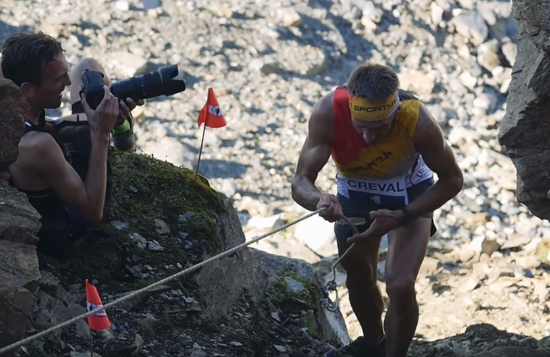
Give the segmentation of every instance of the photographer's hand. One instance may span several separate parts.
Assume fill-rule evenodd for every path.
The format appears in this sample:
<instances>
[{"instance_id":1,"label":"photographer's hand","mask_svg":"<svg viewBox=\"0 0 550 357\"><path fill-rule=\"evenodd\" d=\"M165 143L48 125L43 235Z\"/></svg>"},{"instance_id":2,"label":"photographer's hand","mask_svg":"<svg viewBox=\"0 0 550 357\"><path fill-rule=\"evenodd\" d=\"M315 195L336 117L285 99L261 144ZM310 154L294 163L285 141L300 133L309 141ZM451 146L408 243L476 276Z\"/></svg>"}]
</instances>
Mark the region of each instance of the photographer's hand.
<instances>
[{"instance_id":1,"label":"photographer's hand","mask_svg":"<svg viewBox=\"0 0 550 357\"><path fill-rule=\"evenodd\" d=\"M110 133L113 128L120 113L119 104L117 98L111 94L108 87L104 86L105 93L101 102L95 110L91 109L86 101L85 95L81 98L83 106L87 116L92 135L94 134L108 139Z\"/></svg>"},{"instance_id":2,"label":"photographer's hand","mask_svg":"<svg viewBox=\"0 0 550 357\"><path fill-rule=\"evenodd\" d=\"M118 118L117 119L116 124L120 124L130 117L132 109L133 110L137 106L142 106L146 103L143 99L139 100L136 102L130 98L128 98L124 101L120 100L120 114Z\"/></svg>"}]
</instances>

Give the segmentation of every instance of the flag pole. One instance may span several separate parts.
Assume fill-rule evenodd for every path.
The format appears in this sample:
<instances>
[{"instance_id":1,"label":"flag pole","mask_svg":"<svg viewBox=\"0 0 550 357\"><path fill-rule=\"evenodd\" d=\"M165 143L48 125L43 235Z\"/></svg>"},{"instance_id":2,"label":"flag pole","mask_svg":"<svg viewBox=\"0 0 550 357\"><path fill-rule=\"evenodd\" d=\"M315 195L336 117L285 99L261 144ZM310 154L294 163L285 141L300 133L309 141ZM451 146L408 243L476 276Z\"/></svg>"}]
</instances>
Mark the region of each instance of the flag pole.
<instances>
[{"instance_id":1,"label":"flag pole","mask_svg":"<svg viewBox=\"0 0 550 357\"><path fill-rule=\"evenodd\" d=\"M204 142L205 132L207 125L208 115L206 115L205 122L202 124L204 125L203 130L201 142L198 159L195 177L195 182L197 179L199 168L203 147Z\"/></svg>"},{"instance_id":2,"label":"flag pole","mask_svg":"<svg viewBox=\"0 0 550 357\"><path fill-rule=\"evenodd\" d=\"M90 356L93 357L94 357L93 339L92 332L90 329Z\"/></svg>"}]
</instances>

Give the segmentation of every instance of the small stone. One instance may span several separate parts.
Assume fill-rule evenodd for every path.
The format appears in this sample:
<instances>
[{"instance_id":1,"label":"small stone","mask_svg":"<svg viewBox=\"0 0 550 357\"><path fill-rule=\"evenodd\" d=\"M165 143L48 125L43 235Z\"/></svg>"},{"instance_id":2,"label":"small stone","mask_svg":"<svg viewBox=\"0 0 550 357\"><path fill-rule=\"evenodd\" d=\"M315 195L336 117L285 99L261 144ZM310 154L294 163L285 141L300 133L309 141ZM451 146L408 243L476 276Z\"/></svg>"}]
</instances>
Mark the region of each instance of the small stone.
<instances>
[{"instance_id":1,"label":"small stone","mask_svg":"<svg viewBox=\"0 0 550 357\"><path fill-rule=\"evenodd\" d=\"M124 79L146 73L147 69L148 60L129 52L120 51L116 51L110 55L110 57L121 74L124 78Z\"/></svg>"},{"instance_id":2,"label":"small stone","mask_svg":"<svg viewBox=\"0 0 550 357\"><path fill-rule=\"evenodd\" d=\"M427 74L419 71L413 70L408 71L400 74L399 77L403 89L412 91L416 92L420 95L425 95L427 96L431 94L435 85L434 79Z\"/></svg>"},{"instance_id":3,"label":"small stone","mask_svg":"<svg viewBox=\"0 0 550 357\"><path fill-rule=\"evenodd\" d=\"M120 230L129 228L129 227L128 223L119 221L120 220L114 220L116 221L112 221L111 223L116 229Z\"/></svg>"},{"instance_id":4,"label":"small stone","mask_svg":"<svg viewBox=\"0 0 550 357\"><path fill-rule=\"evenodd\" d=\"M229 19L233 17L233 11L230 3L224 3L220 4L214 5L212 9L214 14L217 16Z\"/></svg>"},{"instance_id":5,"label":"small stone","mask_svg":"<svg viewBox=\"0 0 550 357\"><path fill-rule=\"evenodd\" d=\"M452 21L456 29L456 31L466 39L470 41L475 45L480 45L487 37L489 32L486 24L482 16L476 11L466 11L461 13L454 17Z\"/></svg>"},{"instance_id":6,"label":"small stone","mask_svg":"<svg viewBox=\"0 0 550 357\"><path fill-rule=\"evenodd\" d=\"M497 241L493 239L485 238L482 243L481 252L491 256L492 254L500 249L500 245Z\"/></svg>"},{"instance_id":7,"label":"small stone","mask_svg":"<svg viewBox=\"0 0 550 357\"><path fill-rule=\"evenodd\" d=\"M147 337L147 336L151 337L155 335L156 334L157 326L159 322L159 320L155 318L152 314L149 313L148 312L144 318L137 319L137 323L142 334Z\"/></svg>"},{"instance_id":8,"label":"small stone","mask_svg":"<svg viewBox=\"0 0 550 357\"><path fill-rule=\"evenodd\" d=\"M287 8L279 9L278 12L278 16L283 26L288 27L299 27L302 21L300 14L293 8L289 7Z\"/></svg>"},{"instance_id":9,"label":"small stone","mask_svg":"<svg viewBox=\"0 0 550 357\"><path fill-rule=\"evenodd\" d=\"M184 300L186 304L191 304L195 302L196 300L192 297L186 297Z\"/></svg>"},{"instance_id":10,"label":"small stone","mask_svg":"<svg viewBox=\"0 0 550 357\"><path fill-rule=\"evenodd\" d=\"M285 280L288 285L288 288L290 292L295 293L295 294L305 290L305 289L304 285L300 282L292 278L287 276L286 278L285 276Z\"/></svg>"},{"instance_id":11,"label":"small stone","mask_svg":"<svg viewBox=\"0 0 550 357\"><path fill-rule=\"evenodd\" d=\"M50 272L45 270L41 270L40 273L41 276L39 282L41 288L54 288L59 285L60 281L57 277L56 277Z\"/></svg>"},{"instance_id":12,"label":"small stone","mask_svg":"<svg viewBox=\"0 0 550 357\"><path fill-rule=\"evenodd\" d=\"M540 262L545 262L550 261L550 238L544 238L537 244L535 254L537 258Z\"/></svg>"},{"instance_id":13,"label":"small stone","mask_svg":"<svg viewBox=\"0 0 550 357\"><path fill-rule=\"evenodd\" d=\"M439 263L439 260L431 257L425 257L423 261L420 269L419 274L420 275L426 276L434 274L437 271Z\"/></svg>"},{"instance_id":14,"label":"small stone","mask_svg":"<svg viewBox=\"0 0 550 357\"><path fill-rule=\"evenodd\" d=\"M187 212L187 213L180 215L179 215L178 219L183 222L189 220L192 216L193 218L194 213L192 212ZM186 235L182 238L184 238L189 234L185 233L182 233Z\"/></svg>"},{"instance_id":15,"label":"small stone","mask_svg":"<svg viewBox=\"0 0 550 357\"><path fill-rule=\"evenodd\" d=\"M145 249L147 246L147 240L143 237L136 233L133 233L129 235L131 239L133 239L137 243L139 248Z\"/></svg>"},{"instance_id":16,"label":"small stone","mask_svg":"<svg viewBox=\"0 0 550 357\"><path fill-rule=\"evenodd\" d=\"M147 246L149 250L156 251L162 251L165 249L155 240L151 240L153 241L148 241Z\"/></svg>"},{"instance_id":17,"label":"small stone","mask_svg":"<svg viewBox=\"0 0 550 357\"><path fill-rule=\"evenodd\" d=\"M363 7L362 11L362 15L361 22L371 22L376 24L380 22L383 16L383 11L374 4L373 1L366 1Z\"/></svg>"},{"instance_id":18,"label":"small stone","mask_svg":"<svg viewBox=\"0 0 550 357\"><path fill-rule=\"evenodd\" d=\"M155 219L154 221L156 230L159 235L164 236L170 236L171 234L170 228L169 227L165 221L159 219Z\"/></svg>"},{"instance_id":19,"label":"small stone","mask_svg":"<svg viewBox=\"0 0 550 357\"><path fill-rule=\"evenodd\" d=\"M281 72L283 69L281 64L275 61L271 61L273 62L267 62L262 65L260 70L264 75L275 74Z\"/></svg>"},{"instance_id":20,"label":"small stone","mask_svg":"<svg viewBox=\"0 0 550 357\"><path fill-rule=\"evenodd\" d=\"M436 26L442 21L444 12L444 9L439 5L435 2L432 2L430 8L431 12L430 16L431 18L432 24Z\"/></svg>"},{"instance_id":21,"label":"small stone","mask_svg":"<svg viewBox=\"0 0 550 357\"><path fill-rule=\"evenodd\" d=\"M199 348L193 348L193 351L192 349L190 357L207 357L207 353L203 350Z\"/></svg>"},{"instance_id":22,"label":"small stone","mask_svg":"<svg viewBox=\"0 0 550 357\"><path fill-rule=\"evenodd\" d=\"M475 256L475 252L467 247L463 247L465 248L460 251L460 261L464 263L469 261Z\"/></svg>"},{"instance_id":23,"label":"small stone","mask_svg":"<svg viewBox=\"0 0 550 357\"><path fill-rule=\"evenodd\" d=\"M467 72L462 72L459 76L458 78L461 84L465 86L467 88L471 90L473 90L475 87L477 83L477 78L472 75L471 73Z\"/></svg>"},{"instance_id":24,"label":"small stone","mask_svg":"<svg viewBox=\"0 0 550 357\"><path fill-rule=\"evenodd\" d=\"M495 38L489 41L484 43L479 46L477 52L478 52L477 59L478 63L483 67L489 71L491 71L500 65L500 61L497 53L498 49L498 42Z\"/></svg>"},{"instance_id":25,"label":"small stone","mask_svg":"<svg viewBox=\"0 0 550 357\"><path fill-rule=\"evenodd\" d=\"M160 0L140 0L145 10L151 10L156 9L162 6L162 4Z\"/></svg>"},{"instance_id":26,"label":"small stone","mask_svg":"<svg viewBox=\"0 0 550 357\"><path fill-rule=\"evenodd\" d=\"M120 10L123 11L128 11L130 8L130 6L128 2L126 1L116 1L115 3L115 7Z\"/></svg>"},{"instance_id":27,"label":"small stone","mask_svg":"<svg viewBox=\"0 0 550 357\"><path fill-rule=\"evenodd\" d=\"M202 312L202 309L198 301L195 300L187 306L186 306L185 310L191 312Z\"/></svg>"},{"instance_id":28,"label":"small stone","mask_svg":"<svg viewBox=\"0 0 550 357\"><path fill-rule=\"evenodd\" d=\"M513 68L514 65L517 53L517 46L515 43L511 42L506 42L508 43L503 44L501 49L506 59L510 64Z\"/></svg>"}]
</instances>

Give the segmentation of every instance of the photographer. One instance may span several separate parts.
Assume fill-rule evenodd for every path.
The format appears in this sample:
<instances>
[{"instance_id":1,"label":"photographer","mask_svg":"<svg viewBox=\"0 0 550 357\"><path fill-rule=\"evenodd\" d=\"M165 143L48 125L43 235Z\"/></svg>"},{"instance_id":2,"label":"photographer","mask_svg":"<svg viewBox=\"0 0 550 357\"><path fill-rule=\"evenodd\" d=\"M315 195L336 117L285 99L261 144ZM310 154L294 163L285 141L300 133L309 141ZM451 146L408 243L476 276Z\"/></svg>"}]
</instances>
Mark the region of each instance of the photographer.
<instances>
[{"instance_id":1,"label":"photographer","mask_svg":"<svg viewBox=\"0 0 550 357\"><path fill-rule=\"evenodd\" d=\"M9 168L11 184L27 195L29 201L42 217L37 250L65 261L71 243L86 235L88 224L100 222L103 217L107 183L107 158L110 134L116 123L126 120L136 103L128 99L125 104L110 93L108 87L104 86L104 98L95 110L91 109L84 96L80 97L81 75L86 68L103 70L95 60L87 59L78 64L70 75L61 44L45 33L32 34L14 34L5 41L2 52L1 69L3 76L18 85L29 104L24 134L19 145L19 157ZM70 86L73 113L80 113L77 119L86 121L86 125L63 130L62 122L46 122L44 109L61 106L62 94L66 86ZM76 170L78 151L67 151L71 146L90 151L85 155L87 164L82 173ZM71 130L76 134L73 138L66 135ZM64 142L71 143L66 148ZM65 130L65 136L60 135Z\"/></svg>"}]
</instances>

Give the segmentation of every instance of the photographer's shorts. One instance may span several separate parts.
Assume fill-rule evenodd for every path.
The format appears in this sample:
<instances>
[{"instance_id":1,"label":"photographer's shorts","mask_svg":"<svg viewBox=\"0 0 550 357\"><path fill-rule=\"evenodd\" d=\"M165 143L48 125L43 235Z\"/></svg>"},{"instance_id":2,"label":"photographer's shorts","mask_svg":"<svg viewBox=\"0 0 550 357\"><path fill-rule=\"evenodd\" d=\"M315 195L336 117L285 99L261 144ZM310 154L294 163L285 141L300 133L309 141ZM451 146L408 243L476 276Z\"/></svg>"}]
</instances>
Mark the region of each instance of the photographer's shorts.
<instances>
[{"instance_id":1,"label":"photographer's shorts","mask_svg":"<svg viewBox=\"0 0 550 357\"><path fill-rule=\"evenodd\" d=\"M338 200L342 208L344 215L352 221L360 233L366 231L372 223L369 213L380 209L396 210L407 205L403 202L399 203L393 202L381 202L375 197L354 193L353 197L351 193L349 198L344 196L339 193L337 195ZM406 189L406 193L408 197L409 204L417 198L430 187L434 185L434 180L431 178L420 182ZM352 230L344 220L335 222L334 229L337 241L341 244L345 244L347 239L353 235ZM433 236L437 231L432 218L430 237ZM421 217L433 218L433 212L432 212Z\"/></svg>"}]
</instances>

